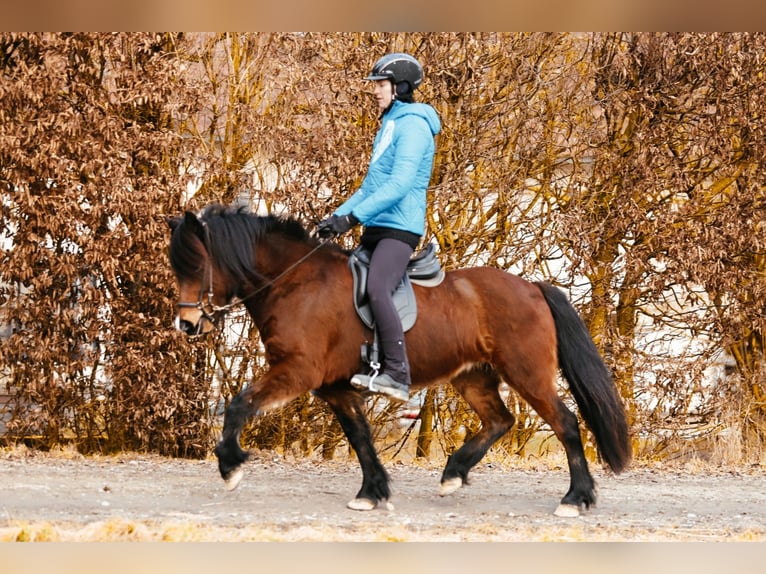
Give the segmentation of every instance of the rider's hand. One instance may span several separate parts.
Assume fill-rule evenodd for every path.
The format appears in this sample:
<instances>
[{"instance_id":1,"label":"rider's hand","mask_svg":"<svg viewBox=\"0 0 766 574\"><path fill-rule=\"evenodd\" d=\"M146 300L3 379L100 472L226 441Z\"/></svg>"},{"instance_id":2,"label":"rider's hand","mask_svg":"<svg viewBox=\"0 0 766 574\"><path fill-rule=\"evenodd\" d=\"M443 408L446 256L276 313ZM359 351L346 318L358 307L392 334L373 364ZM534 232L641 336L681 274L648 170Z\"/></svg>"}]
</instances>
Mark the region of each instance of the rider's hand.
<instances>
[{"instance_id":1,"label":"rider's hand","mask_svg":"<svg viewBox=\"0 0 766 574\"><path fill-rule=\"evenodd\" d=\"M343 216L332 215L320 222L317 227L317 232L320 238L328 238L345 233L351 229L359 223L359 221L353 214L341 215Z\"/></svg>"}]
</instances>

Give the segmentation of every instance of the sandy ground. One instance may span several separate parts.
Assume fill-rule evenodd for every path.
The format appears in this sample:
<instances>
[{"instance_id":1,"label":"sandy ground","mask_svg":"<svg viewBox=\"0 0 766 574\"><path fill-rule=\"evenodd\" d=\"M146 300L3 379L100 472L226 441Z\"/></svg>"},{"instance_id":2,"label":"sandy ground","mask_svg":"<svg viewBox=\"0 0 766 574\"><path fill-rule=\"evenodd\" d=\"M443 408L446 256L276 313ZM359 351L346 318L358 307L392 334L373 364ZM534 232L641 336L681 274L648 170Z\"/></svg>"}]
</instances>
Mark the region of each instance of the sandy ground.
<instances>
[{"instance_id":1,"label":"sandy ground","mask_svg":"<svg viewBox=\"0 0 766 574\"><path fill-rule=\"evenodd\" d=\"M135 455L111 457L54 456L19 450L0 453L0 540L120 541L566 541L766 541L766 470L761 465L735 470L636 467L616 477L596 467L593 471L599 487L598 505L576 518L559 518L552 514L568 486L568 473L562 468L523 469L483 462L471 473L471 483L446 498L438 495L440 468L400 464L390 465L394 509L359 512L344 508L361 485L361 472L355 462L289 461L270 454L257 454L245 465L245 477L236 492L225 492L213 460L194 461Z\"/></svg>"}]
</instances>

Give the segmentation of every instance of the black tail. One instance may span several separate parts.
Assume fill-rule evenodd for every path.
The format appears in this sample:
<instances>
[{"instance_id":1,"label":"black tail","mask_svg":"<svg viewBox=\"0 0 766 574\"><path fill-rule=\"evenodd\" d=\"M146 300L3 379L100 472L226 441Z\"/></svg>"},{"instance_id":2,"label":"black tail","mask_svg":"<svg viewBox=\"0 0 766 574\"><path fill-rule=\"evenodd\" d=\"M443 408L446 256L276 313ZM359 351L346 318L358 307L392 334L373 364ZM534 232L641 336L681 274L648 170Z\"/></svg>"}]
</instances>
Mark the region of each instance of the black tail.
<instances>
[{"instance_id":1,"label":"black tail","mask_svg":"<svg viewBox=\"0 0 766 574\"><path fill-rule=\"evenodd\" d=\"M624 408L611 374L601 357L582 319L561 290L547 283L538 282L553 316L556 328L559 365L578 406L581 416L595 437L600 455L614 473L618 473L625 469L631 458L631 448Z\"/></svg>"}]
</instances>

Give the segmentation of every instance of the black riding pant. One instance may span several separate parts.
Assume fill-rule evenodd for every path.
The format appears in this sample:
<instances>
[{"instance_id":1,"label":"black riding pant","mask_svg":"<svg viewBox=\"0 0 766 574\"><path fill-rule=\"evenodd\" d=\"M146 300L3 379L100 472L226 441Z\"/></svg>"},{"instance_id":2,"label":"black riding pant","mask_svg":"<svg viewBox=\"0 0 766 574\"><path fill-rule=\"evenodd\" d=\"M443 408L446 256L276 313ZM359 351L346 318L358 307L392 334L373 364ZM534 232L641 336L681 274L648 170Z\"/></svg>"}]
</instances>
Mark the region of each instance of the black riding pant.
<instances>
[{"instance_id":1,"label":"black riding pant","mask_svg":"<svg viewBox=\"0 0 766 574\"><path fill-rule=\"evenodd\" d=\"M387 343L403 341L404 337L401 321L392 298L394 292L404 276L410 258L414 251L412 247L405 242L389 238L383 238L377 243L371 257L367 286L367 292L384 353L391 348L386 349Z\"/></svg>"}]
</instances>

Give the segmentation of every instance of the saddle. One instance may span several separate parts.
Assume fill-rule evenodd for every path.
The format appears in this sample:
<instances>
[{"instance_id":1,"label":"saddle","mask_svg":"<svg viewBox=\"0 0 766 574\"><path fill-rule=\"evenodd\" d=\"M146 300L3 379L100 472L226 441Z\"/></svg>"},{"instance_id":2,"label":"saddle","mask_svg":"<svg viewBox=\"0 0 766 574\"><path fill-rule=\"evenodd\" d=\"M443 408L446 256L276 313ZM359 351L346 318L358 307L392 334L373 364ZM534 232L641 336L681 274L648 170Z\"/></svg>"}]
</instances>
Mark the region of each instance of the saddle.
<instances>
[{"instance_id":1,"label":"saddle","mask_svg":"<svg viewBox=\"0 0 766 574\"><path fill-rule=\"evenodd\" d=\"M413 284L431 287L438 285L443 281L445 274L436 255L435 244L430 243L424 249L413 255L408 264L406 273L394 293L393 300L398 311L404 332L408 330L415 324L417 316L417 306L413 288ZM349 256L349 266L353 279L353 300L356 311L360 318L367 327L374 329L375 322L367 294L367 282L371 253L368 249L360 246Z\"/></svg>"}]
</instances>

